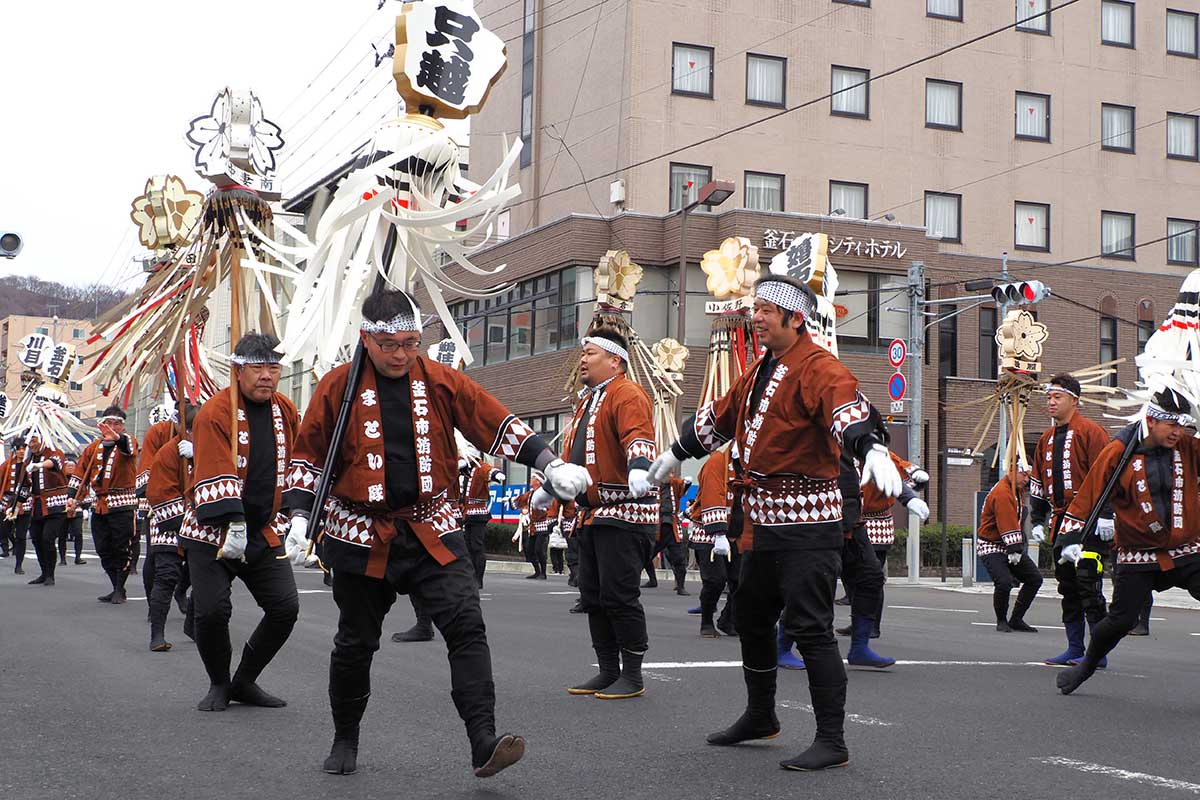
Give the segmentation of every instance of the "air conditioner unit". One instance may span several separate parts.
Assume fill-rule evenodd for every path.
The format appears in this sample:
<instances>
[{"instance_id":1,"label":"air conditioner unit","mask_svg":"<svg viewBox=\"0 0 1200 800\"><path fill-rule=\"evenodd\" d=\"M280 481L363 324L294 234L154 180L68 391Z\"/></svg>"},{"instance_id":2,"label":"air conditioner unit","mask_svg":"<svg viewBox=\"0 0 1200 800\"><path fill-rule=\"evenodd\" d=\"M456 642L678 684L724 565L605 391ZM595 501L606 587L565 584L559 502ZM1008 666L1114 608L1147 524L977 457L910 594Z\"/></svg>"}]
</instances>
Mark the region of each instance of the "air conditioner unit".
<instances>
[{"instance_id":1,"label":"air conditioner unit","mask_svg":"<svg viewBox=\"0 0 1200 800\"><path fill-rule=\"evenodd\" d=\"M626 198L626 192L625 181L622 179L618 179L610 183L610 203L618 205L623 204Z\"/></svg>"}]
</instances>

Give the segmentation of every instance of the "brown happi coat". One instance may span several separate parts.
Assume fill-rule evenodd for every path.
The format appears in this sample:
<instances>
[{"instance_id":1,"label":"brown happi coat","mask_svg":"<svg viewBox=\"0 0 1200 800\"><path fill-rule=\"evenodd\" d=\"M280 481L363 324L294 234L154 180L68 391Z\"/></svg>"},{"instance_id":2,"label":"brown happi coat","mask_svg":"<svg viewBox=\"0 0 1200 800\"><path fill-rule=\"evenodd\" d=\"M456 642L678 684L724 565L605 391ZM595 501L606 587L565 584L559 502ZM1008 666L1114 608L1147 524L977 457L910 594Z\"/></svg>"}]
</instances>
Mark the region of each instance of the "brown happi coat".
<instances>
[{"instance_id":1,"label":"brown happi coat","mask_svg":"<svg viewBox=\"0 0 1200 800\"><path fill-rule=\"evenodd\" d=\"M150 426L144 436L138 460L137 487L139 494L144 496L150 476L151 467L158 451L167 441L176 435L176 424L168 419Z\"/></svg>"},{"instance_id":2,"label":"brown happi coat","mask_svg":"<svg viewBox=\"0 0 1200 800\"><path fill-rule=\"evenodd\" d=\"M67 493L67 479L64 469L65 457L61 451L44 446L41 452L32 456L32 461L42 461L49 460L53 462L51 467L38 470L28 469L25 478L29 488L30 499L34 518L65 515L66 511Z\"/></svg>"},{"instance_id":3,"label":"brown happi coat","mask_svg":"<svg viewBox=\"0 0 1200 800\"><path fill-rule=\"evenodd\" d=\"M641 498L633 498L628 485L629 469L647 469L657 454L650 397L638 384L620 373L593 390L582 390L572 419L564 432L562 458L570 462L575 436L585 436L585 466L592 478L592 485L577 500L580 510L578 525L609 525L633 529L647 533L656 533L660 518L658 490L653 491ZM582 423L587 411L591 412L590 421L585 427Z\"/></svg>"},{"instance_id":4,"label":"brown happi coat","mask_svg":"<svg viewBox=\"0 0 1200 800\"><path fill-rule=\"evenodd\" d=\"M890 546L895 543L895 528L894 507L899 499L884 494L874 483L871 482L861 488L861 508L859 525L865 525L871 545ZM908 479L917 467L889 450L889 455L893 463L904 478ZM856 461L856 465L861 473L861 464Z\"/></svg>"},{"instance_id":5,"label":"brown happi coat","mask_svg":"<svg viewBox=\"0 0 1200 800\"><path fill-rule=\"evenodd\" d=\"M1150 494L1143 457L1136 452L1118 478L1107 503L1114 511L1117 564L1173 569L1175 560L1200 554L1200 495L1200 440L1189 436L1181 440L1172 455L1174 475L1171 515L1169 520L1159 520ZM1101 452L1065 513L1059 534L1065 537L1078 537L1109 479L1116 471L1126 445L1118 439L1109 443Z\"/></svg>"},{"instance_id":6,"label":"brown happi coat","mask_svg":"<svg viewBox=\"0 0 1200 800\"><path fill-rule=\"evenodd\" d=\"M686 493L689 485L679 478L673 476L667 484L660 488L660 501L665 494L669 497L670 523L674 540L678 543L683 542L683 528L680 511L682 499ZM660 526L664 524L661 518L661 504L660 507Z\"/></svg>"},{"instance_id":7,"label":"brown happi coat","mask_svg":"<svg viewBox=\"0 0 1200 800\"><path fill-rule=\"evenodd\" d=\"M428 553L444 566L458 558L440 538L459 529L449 497L458 480L458 454L453 432L456 427L466 439L484 452L541 469L554 457L532 430L469 377L420 355L412 363L409 380L419 500L413 507L392 510L387 504L384 442L375 369L367 358L352 406L346 435L334 464L335 476L321 533L322 559L337 568L382 579L397 520L407 521ZM293 510L310 511L349 374L349 364L332 369L318 384L306 412L287 477L287 503Z\"/></svg>"},{"instance_id":8,"label":"brown happi coat","mask_svg":"<svg viewBox=\"0 0 1200 800\"><path fill-rule=\"evenodd\" d=\"M1067 424L1067 432L1064 441L1062 463L1063 501L1061 505L1055 505L1053 495L1054 439L1057 426L1053 425L1042 434L1034 452L1029 490L1031 503L1034 507L1034 520L1038 520L1037 507L1040 502L1049 507L1048 538L1053 543L1061 525L1063 514L1071 504L1102 450L1107 446L1111 438L1102 426L1076 412Z\"/></svg>"},{"instance_id":9,"label":"brown happi coat","mask_svg":"<svg viewBox=\"0 0 1200 800\"><path fill-rule=\"evenodd\" d=\"M466 482L466 489L462 496L463 516L467 522L481 522L485 523L491 521L491 503L490 486L501 472L484 461L472 467Z\"/></svg>"},{"instance_id":10,"label":"brown happi coat","mask_svg":"<svg viewBox=\"0 0 1200 800\"><path fill-rule=\"evenodd\" d=\"M186 511L192 504L194 481L192 460L181 457L177 449L181 439L178 434L161 445L149 470L149 481L146 487L146 497L152 508L151 548L177 549L178 545L178 536Z\"/></svg>"},{"instance_id":11,"label":"brown happi coat","mask_svg":"<svg viewBox=\"0 0 1200 800\"><path fill-rule=\"evenodd\" d=\"M737 443L741 477L738 482L745 514L740 549L744 552L765 544L766 549L820 549L842 547L842 497L838 482L841 447L861 458L876 440L869 401L859 392L857 379L837 358L814 343L809 336L803 335L775 362L757 407L750 408L755 380L768 361L764 355L751 365L726 395L701 408L684 427L674 455L699 458L733 439Z\"/></svg>"},{"instance_id":12,"label":"brown happi coat","mask_svg":"<svg viewBox=\"0 0 1200 800\"><path fill-rule=\"evenodd\" d=\"M19 448L11 453L8 459L3 462L3 471L0 477L0 498L3 498L3 513L8 514L16 505L17 516L32 513L32 502L29 496L29 489L26 479L25 448Z\"/></svg>"},{"instance_id":13,"label":"brown happi coat","mask_svg":"<svg viewBox=\"0 0 1200 800\"><path fill-rule=\"evenodd\" d=\"M511 504L523 513L527 520L529 534L548 533L557 517L556 505L557 501L553 501L547 510L539 510L532 507L531 500L535 491L543 485L541 480L533 479L528 490L512 499Z\"/></svg>"},{"instance_id":14,"label":"brown happi coat","mask_svg":"<svg viewBox=\"0 0 1200 800\"><path fill-rule=\"evenodd\" d=\"M730 447L724 447L710 454L697 476L698 491L690 509L690 517L693 523L689 531L689 539L692 544L712 544L715 536L729 534L730 507L733 500L730 484L735 476L729 453Z\"/></svg>"},{"instance_id":15,"label":"brown happi coat","mask_svg":"<svg viewBox=\"0 0 1200 800\"><path fill-rule=\"evenodd\" d=\"M219 547L224 541L227 520L246 516L241 499L249 462L250 432L244 409L246 402L235 384L215 395L202 406L193 424L194 486L192 497L194 505L186 510L178 536ZM287 524L286 516L279 513L290 458L294 448L299 421L295 406L282 394L274 393L270 401L275 451L272 455L276 465L276 482L271 513L273 518L261 532L271 547L281 544L279 533ZM237 394L238 402L237 460L235 465L230 443L231 391Z\"/></svg>"},{"instance_id":16,"label":"brown happi coat","mask_svg":"<svg viewBox=\"0 0 1200 800\"><path fill-rule=\"evenodd\" d=\"M1020 544L1023 540L1020 503L1014 490L1012 476L1004 476L988 493L981 513L977 541L977 554L981 556L992 554L1004 554L1009 546Z\"/></svg>"},{"instance_id":17,"label":"brown happi coat","mask_svg":"<svg viewBox=\"0 0 1200 800\"><path fill-rule=\"evenodd\" d=\"M101 514L136 508L138 504L136 471L138 444L133 436L126 434L122 437L127 439L129 452L122 450L119 442L106 447L101 439L93 441L85 448L68 480L68 497L81 499L87 498L89 490L95 494L94 513Z\"/></svg>"}]
</instances>

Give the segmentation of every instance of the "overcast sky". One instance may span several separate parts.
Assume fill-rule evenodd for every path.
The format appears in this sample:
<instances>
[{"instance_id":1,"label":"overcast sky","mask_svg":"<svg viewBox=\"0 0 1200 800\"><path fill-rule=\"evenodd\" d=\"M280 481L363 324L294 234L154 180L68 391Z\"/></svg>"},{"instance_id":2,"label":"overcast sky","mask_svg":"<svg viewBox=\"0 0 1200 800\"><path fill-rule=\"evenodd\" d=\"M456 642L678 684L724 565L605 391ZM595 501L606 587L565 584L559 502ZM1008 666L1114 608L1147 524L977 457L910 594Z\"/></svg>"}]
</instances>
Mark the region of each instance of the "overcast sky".
<instances>
[{"instance_id":1,"label":"overcast sky","mask_svg":"<svg viewBox=\"0 0 1200 800\"><path fill-rule=\"evenodd\" d=\"M20 232L26 245L16 260L0 260L0 275L30 274L75 285L100 281L132 289L139 283L139 267L130 260L141 252L128 211L151 174L177 173L192 190L207 191L208 184L193 172L191 148L184 137L191 119L207 112L215 95L226 85L253 89L262 101L266 117L280 124L285 142L279 173L286 196L337 165L343 149L362 140L381 117L398 106L389 60L375 70L371 41L386 51L401 4L393 0L377 12L378 0L125 0L113 3L55 0L34 3L8 1L0 12L0 94L4 118L0 126L0 229Z\"/></svg>"}]
</instances>

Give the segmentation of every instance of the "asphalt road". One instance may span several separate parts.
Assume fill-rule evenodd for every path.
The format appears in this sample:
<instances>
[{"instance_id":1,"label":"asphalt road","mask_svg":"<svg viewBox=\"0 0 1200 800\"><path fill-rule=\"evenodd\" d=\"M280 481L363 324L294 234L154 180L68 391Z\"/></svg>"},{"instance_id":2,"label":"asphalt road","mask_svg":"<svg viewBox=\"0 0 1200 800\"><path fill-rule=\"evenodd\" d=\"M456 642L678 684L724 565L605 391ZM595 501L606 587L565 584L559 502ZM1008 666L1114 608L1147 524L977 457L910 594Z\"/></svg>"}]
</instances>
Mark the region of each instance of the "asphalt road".
<instances>
[{"instance_id":1,"label":"asphalt road","mask_svg":"<svg viewBox=\"0 0 1200 800\"><path fill-rule=\"evenodd\" d=\"M778 695L784 735L770 743L724 749L705 746L703 735L736 719L744 704L737 639L705 640L698 637L698 619L684 614L697 598L677 597L665 582L643 594L651 633L646 697L624 702L567 696L565 687L594 673L584 618L566 613L575 596L562 578L533 582L512 574L489 574L483 598L498 685L498 726L527 736L529 750L521 763L491 780L472 777L464 731L451 702L443 642L383 646L374 663L372 700L364 722L358 775L336 778L320 771L332 734L326 697L326 673L337 608L317 573L299 570L302 616L289 642L259 682L290 702L279 711L236 706L219 715L194 710L208 684L193 644L180 633L180 617L173 609L168 626L170 653L149 653L144 600L117 607L95 602L105 582L94 557L87 566L60 566L54 589L24 585L35 573L14 577L11 558L0 563L0 798L376 798L767 798L782 797L933 798L1050 797L1143 798L1200 795L1200 765L1194 755L1200 704L1195 682L1200 611L1157 608L1150 638L1124 640L1108 668L1070 698L1053 690L1054 669L1036 662L1064 648L1056 604L1039 598L1028 619L1043 629L1038 635L998 634L990 626L990 597L891 585L880 651L902 660L891 671L850 670L847 733L850 768L815 774L784 772L776 764L807 746L814 730L804 673L781 672ZM259 613L240 584L234 598L233 638L236 655ZM401 598L388 621L388 632L409 626L412 610ZM135 576L131 596L143 594Z\"/></svg>"}]
</instances>

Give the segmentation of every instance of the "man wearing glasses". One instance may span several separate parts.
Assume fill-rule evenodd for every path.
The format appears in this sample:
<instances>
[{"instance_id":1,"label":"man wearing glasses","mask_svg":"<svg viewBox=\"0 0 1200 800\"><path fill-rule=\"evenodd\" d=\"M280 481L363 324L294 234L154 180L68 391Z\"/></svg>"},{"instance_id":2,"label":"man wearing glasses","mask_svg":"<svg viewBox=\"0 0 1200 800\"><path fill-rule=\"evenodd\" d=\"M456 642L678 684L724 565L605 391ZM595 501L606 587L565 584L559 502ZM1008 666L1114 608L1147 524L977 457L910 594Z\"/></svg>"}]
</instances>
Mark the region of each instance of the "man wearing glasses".
<instances>
[{"instance_id":1,"label":"man wearing glasses","mask_svg":"<svg viewBox=\"0 0 1200 800\"><path fill-rule=\"evenodd\" d=\"M585 469L562 463L532 430L471 379L456 370L420 355L421 314L414 300L402 291L381 289L362 304L361 340L366 354L362 374L353 391L344 440L337 444L338 458L318 549L324 565L332 569L334 598L340 613L330 666L329 697L336 735L323 769L332 775L356 772L360 722L370 695L370 671L385 616L399 594L411 594L447 642L453 701L466 726L475 776L488 778L522 758L525 740L512 734L495 734L495 687L476 580L464 534L456 520L450 497L459 477L455 429L481 450L544 472L549 490L561 499L571 499L589 486ZM285 499L293 514L287 546L294 563L302 563L308 550L307 527L313 501L350 376L350 364L328 371L316 388L302 424L288 475ZM411 720L413 731L428 721Z\"/></svg>"}]
</instances>

